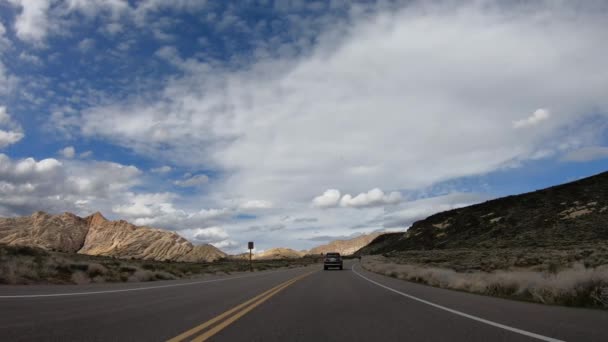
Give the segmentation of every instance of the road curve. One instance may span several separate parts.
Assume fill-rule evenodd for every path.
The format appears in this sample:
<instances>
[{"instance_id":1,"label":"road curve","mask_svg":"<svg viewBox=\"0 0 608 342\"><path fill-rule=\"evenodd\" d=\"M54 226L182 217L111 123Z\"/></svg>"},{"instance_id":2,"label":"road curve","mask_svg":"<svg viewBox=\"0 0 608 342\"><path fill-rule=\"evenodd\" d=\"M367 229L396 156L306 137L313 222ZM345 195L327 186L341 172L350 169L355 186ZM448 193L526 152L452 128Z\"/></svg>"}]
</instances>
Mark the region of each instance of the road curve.
<instances>
[{"instance_id":1,"label":"road curve","mask_svg":"<svg viewBox=\"0 0 608 342\"><path fill-rule=\"evenodd\" d=\"M608 341L608 311L566 308L513 301L434 288L373 274L349 263L344 271L322 271L320 265L285 270L217 277L195 281L174 281L151 283L77 286L0 286L0 340L5 341L251 341L404 341Z\"/></svg>"}]
</instances>

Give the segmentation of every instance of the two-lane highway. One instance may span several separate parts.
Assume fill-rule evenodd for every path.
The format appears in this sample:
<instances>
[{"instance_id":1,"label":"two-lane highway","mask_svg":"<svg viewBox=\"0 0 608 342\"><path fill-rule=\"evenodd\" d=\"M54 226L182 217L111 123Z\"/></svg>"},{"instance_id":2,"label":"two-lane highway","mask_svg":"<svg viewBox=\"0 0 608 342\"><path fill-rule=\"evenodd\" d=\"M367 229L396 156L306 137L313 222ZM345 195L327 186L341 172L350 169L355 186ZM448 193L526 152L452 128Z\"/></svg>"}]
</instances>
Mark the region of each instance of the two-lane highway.
<instances>
[{"instance_id":1,"label":"two-lane highway","mask_svg":"<svg viewBox=\"0 0 608 342\"><path fill-rule=\"evenodd\" d=\"M401 341L405 340L432 341L608 341L608 311L578 309L518 302L439 289L401 281L364 271L357 263L347 263L344 271L322 271L322 265L294 269L209 278L196 281L174 281L151 283L76 286L0 286L0 341L6 341L245 341Z\"/></svg>"}]
</instances>

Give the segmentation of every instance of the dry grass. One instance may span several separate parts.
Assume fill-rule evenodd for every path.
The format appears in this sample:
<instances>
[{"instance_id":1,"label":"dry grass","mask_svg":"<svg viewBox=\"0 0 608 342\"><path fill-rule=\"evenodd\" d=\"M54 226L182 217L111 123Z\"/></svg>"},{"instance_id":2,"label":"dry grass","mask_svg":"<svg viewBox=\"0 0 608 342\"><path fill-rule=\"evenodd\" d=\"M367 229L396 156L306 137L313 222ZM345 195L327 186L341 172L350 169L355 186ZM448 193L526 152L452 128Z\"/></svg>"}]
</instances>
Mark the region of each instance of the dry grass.
<instances>
[{"instance_id":1,"label":"dry grass","mask_svg":"<svg viewBox=\"0 0 608 342\"><path fill-rule=\"evenodd\" d=\"M165 280L200 277L205 274L226 274L249 270L249 261L231 260L226 260L210 263L187 263L134 260L129 260L45 251L37 248L0 245L0 284L32 284L41 283L64 284L81 284L109 282L135 282ZM254 261L254 271L286 267L294 267L306 265L317 262L317 260L306 258L295 260L276 260Z\"/></svg>"},{"instance_id":2,"label":"dry grass","mask_svg":"<svg viewBox=\"0 0 608 342\"><path fill-rule=\"evenodd\" d=\"M362 258L362 266L369 271L409 281L417 282L433 286L495 296L506 297L549 304L608 308L608 265L587 268L583 264L575 263L567 267L555 272L526 269L497 270L490 272L479 271L459 272L447 268L427 267L418 265L399 263L392 259L381 256L367 256Z\"/></svg>"}]
</instances>

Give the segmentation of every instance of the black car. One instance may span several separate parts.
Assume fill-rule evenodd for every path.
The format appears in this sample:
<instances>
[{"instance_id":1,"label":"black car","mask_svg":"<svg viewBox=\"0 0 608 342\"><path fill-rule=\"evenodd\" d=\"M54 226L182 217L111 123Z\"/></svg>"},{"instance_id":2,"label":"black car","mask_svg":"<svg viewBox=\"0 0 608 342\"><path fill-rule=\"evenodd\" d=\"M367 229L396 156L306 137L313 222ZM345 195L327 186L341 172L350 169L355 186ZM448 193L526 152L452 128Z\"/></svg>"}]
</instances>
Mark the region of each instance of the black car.
<instances>
[{"instance_id":1,"label":"black car","mask_svg":"<svg viewBox=\"0 0 608 342\"><path fill-rule=\"evenodd\" d=\"M343 268L343 261L341 256L340 253L328 253L325 255L324 262L324 270L328 270L331 267L338 267L341 271Z\"/></svg>"}]
</instances>

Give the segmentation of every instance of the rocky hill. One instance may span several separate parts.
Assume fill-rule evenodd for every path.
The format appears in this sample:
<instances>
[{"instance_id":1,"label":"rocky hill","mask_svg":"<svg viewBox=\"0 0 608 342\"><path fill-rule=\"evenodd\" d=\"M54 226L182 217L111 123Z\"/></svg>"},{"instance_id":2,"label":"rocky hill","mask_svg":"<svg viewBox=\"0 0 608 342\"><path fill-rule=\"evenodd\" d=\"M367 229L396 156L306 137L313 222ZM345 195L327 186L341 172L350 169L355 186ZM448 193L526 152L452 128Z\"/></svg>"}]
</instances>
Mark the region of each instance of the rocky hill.
<instances>
[{"instance_id":1,"label":"rocky hill","mask_svg":"<svg viewBox=\"0 0 608 342\"><path fill-rule=\"evenodd\" d=\"M30 216L14 218L0 218L0 244L28 246L38 247L49 250L98 256L108 256L129 259L184 261L190 262L212 261L226 257L225 253L210 245L204 245L196 246L174 232L142 226L136 226L124 220L116 221L107 220L99 212L84 218L68 213L53 216L43 212L37 212Z\"/></svg>"},{"instance_id":2,"label":"rocky hill","mask_svg":"<svg viewBox=\"0 0 608 342\"><path fill-rule=\"evenodd\" d=\"M334 240L327 244L316 247L308 251L308 254L313 255L324 254L330 252L337 252L343 255L351 255L363 247L367 245L372 241L384 233L371 233L369 234L365 234L351 239L343 240Z\"/></svg>"},{"instance_id":3,"label":"rocky hill","mask_svg":"<svg viewBox=\"0 0 608 342\"><path fill-rule=\"evenodd\" d=\"M252 258L254 260L276 260L297 259L302 257L307 253L287 248L273 248L257 253L253 253ZM249 260L249 253L240 253L242 254L231 255L230 258L233 259L245 260Z\"/></svg>"},{"instance_id":4,"label":"rocky hill","mask_svg":"<svg viewBox=\"0 0 608 342\"><path fill-rule=\"evenodd\" d=\"M260 253L255 254L255 260L264 260L291 259L295 259L303 257L305 253L288 248L272 248Z\"/></svg>"},{"instance_id":5,"label":"rocky hill","mask_svg":"<svg viewBox=\"0 0 608 342\"><path fill-rule=\"evenodd\" d=\"M608 241L608 171L600 174L573 182L533 192L491 200L484 203L439 213L414 223L406 233L382 235L360 251L359 254L374 254L398 251L430 250L464 248L511 248L534 247L566 247L576 244Z\"/></svg>"}]
</instances>

